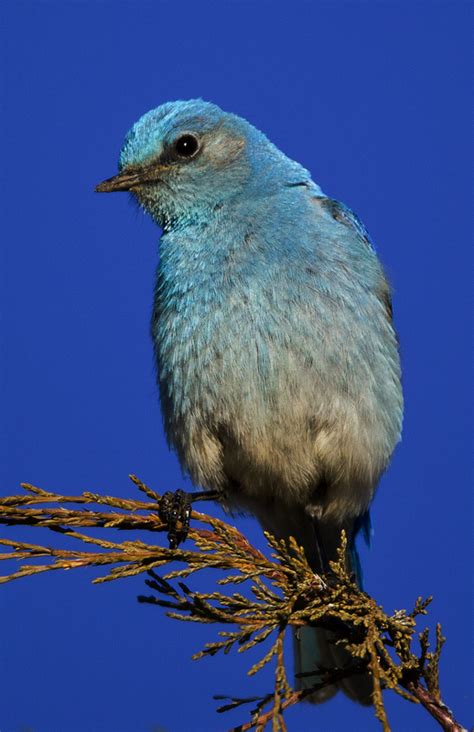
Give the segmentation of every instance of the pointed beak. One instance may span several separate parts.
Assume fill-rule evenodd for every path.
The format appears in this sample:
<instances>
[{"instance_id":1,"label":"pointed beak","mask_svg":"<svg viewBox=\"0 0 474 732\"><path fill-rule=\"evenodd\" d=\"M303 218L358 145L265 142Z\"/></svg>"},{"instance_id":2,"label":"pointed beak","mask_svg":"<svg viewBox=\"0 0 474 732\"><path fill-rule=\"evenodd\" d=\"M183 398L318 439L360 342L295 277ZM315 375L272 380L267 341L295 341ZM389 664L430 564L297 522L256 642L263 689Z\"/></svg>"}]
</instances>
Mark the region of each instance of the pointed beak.
<instances>
[{"instance_id":1,"label":"pointed beak","mask_svg":"<svg viewBox=\"0 0 474 732\"><path fill-rule=\"evenodd\" d=\"M160 173L168 169L168 165L158 165L154 164L143 168L139 170L124 172L103 181L95 187L95 192L107 192L128 191L137 186L148 183L158 182L160 178Z\"/></svg>"},{"instance_id":2,"label":"pointed beak","mask_svg":"<svg viewBox=\"0 0 474 732\"><path fill-rule=\"evenodd\" d=\"M139 173L126 174L120 174L107 179L102 182L95 187L95 192L105 192L128 191L142 181Z\"/></svg>"}]
</instances>

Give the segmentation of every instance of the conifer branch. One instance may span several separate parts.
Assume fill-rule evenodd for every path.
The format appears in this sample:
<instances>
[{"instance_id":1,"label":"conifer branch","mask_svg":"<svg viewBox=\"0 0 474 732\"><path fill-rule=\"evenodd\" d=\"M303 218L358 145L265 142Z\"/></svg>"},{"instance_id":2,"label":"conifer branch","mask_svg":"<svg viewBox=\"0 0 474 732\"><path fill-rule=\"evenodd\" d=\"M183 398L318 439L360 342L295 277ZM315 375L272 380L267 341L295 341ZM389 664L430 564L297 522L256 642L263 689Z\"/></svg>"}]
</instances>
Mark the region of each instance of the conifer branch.
<instances>
[{"instance_id":1,"label":"conifer branch","mask_svg":"<svg viewBox=\"0 0 474 732\"><path fill-rule=\"evenodd\" d=\"M241 732L253 729L261 732L271 725L272 732L286 732L284 711L317 690L352 674L368 673L372 676L374 712L385 732L389 732L390 727L384 703L384 693L389 689L411 702L421 704L446 732L462 732L463 728L442 700L439 685L439 662L444 639L438 624L434 650L430 650L428 628L417 634L417 618L426 614L431 598L418 598L412 611L399 610L389 615L368 595L359 589L346 569L345 557L347 540L343 531L337 560L331 563L331 576L319 577L309 567L302 549L292 538L288 544L265 534L271 552L269 557L251 545L237 529L225 522L193 509L188 543L175 549L139 541L109 541L90 536L82 530L97 527L107 529L167 532L168 525L160 516L161 496L134 476L129 477L148 500L126 499L87 492L74 496L57 494L23 483L26 493L0 499L0 524L48 528L80 542L89 549L74 550L50 547L1 538L0 545L6 549L0 556L0 560L18 559L21 565L18 570L0 577L0 583L49 571L99 566L107 567L107 573L93 581L97 583L147 573L146 584L153 594L138 597L140 602L164 608L169 617L182 621L231 626L230 630L219 630L219 640L207 643L194 659L237 650L243 652L262 644L265 648L261 658L247 671L251 677L268 664L274 664L275 680L273 691L262 696L243 699L219 696L214 698L227 702L216 710L221 713L248 704L254 704L249 720L232 731ZM339 641L354 658L349 668L313 669L318 682L308 689L295 691L288 682L284 656L285 639L288 628L310 625L338 630ZM182 579L208 568L223 570L227 573L216 581L217 589L211 593L192 591ZM160 575L155 571L172 562L182 566ZM247 593L226 590L228 585L243 586ZM418 639L419 651L414 650Z\"/></svg>"}]
</instances>

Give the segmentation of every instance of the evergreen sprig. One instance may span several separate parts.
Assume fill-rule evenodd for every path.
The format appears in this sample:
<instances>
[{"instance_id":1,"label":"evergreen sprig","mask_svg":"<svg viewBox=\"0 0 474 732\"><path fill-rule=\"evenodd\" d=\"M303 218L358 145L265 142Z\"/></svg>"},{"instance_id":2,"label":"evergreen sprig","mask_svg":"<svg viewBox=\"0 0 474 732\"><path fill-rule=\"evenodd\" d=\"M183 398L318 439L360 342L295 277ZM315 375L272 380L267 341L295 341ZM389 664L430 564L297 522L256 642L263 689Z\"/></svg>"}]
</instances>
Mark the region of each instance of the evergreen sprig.
<instances>
[{"instance_id":1,"label":"evergreen sprig","mask_svg":"<svg viewBox=\"0 0 474 732\"><path fill-rule=\"evenodd\" d=\"M347 539L343 531L337 558L328 576L317 576L308 565L303 551L292 538L287 544L265 533L271 556L257 550L233 525L193 509L189 537L195 546L175 549L138 540L118 542L91 537L81 529L96 528L166 532L169 527L160 515L161 496L134 476L129 477L148 500L126 499L87 492L74 496L56 494L24 483L25 493L0 499L0 524L44 527L68 536L89 546L90 550L69 550L4 539L0 543L8 550L0 554L0 560L18 559L22 564L18 570L0 577L0 583L49 571L113 565L96 583L147 573L146 585L154 594L138 597L139 601L165 608L168 616L181 621L219 624L233 628L219 631L219 639L206 644L194 659L233 651L244 652L261 644L267 644L262 657L247 672L252 676L268 664L274 664L275 680L273 691L261 697L214 697L225 702L217 711L223 712L248 704L254 704L249 720L233 730L239 732L252 729L261 732L271 723L272 732L286 732L284 711L327 684L333 684L349 675L368 672L372 676L374 712L385 732L390 730L383 697L383 690L391 690L409 701L422 704L445 731L456 732L463 730L441 698L439 683L440 654L445 639L437 625L434 650L430 650L429 629L417 632L417 618L426 614L431 598L418 598L412 611L397 610L390 616L366 593L359 589L347 571L345 559ZM313 676L318 680L310 689L294 690L287 679L284 654L285 636L288 629L307 625L337 630L338 641L352 656L353 662L349 668L315 668ZM182 580L203 569L225 570L227 574L216 581L218 589L210 594L191 590ZM183 565L160 576L156 571L172 562ZM248 588L246 594L226 588L241 585ZM46 560L39 564L28 563L41 558Z\"/></svg>"}]
</instances>

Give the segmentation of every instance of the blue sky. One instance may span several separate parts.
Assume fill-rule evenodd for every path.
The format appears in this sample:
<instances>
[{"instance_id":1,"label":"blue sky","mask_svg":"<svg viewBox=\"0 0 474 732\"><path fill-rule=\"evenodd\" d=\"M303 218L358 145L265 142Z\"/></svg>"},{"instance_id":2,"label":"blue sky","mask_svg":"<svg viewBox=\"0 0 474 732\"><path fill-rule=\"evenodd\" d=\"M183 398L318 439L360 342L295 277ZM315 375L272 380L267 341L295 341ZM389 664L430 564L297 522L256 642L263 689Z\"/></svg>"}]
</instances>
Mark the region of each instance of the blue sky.
<instances>
[{"instance_id":1,"label":"blue sky","mask_svg":"<svg viewBox=\"0 0 474 732\"><path fill-rule=\"evenodd\" d=\"M447 639L440 670L444 698L467 726L473 704L468 629L472 621L470 520L471 514L472 349L469 340L471 233L469 59L470 3L403 1L181 2L21 2L3 2L1 12L3 231L1 253L1 491L13 494L22 480L67 493L89 490L124 496L134 493L126 475L133 471L159 490L188 486L163 438L148 328L159 231L122 196L96 196L93 185L114 173L123 135L141 113L168 100L201 96L248 118L289 155L308 167L325 192L351 206L366 223L394 287L394 312L401 343L406 409L403 438L372 506L375 533L372 550L362 552L367 588L388 610L412 605L418 595L434 595L430 618L441 622ZM242 654L191 662L189 657L218 631L170 621L157 609L137 605L135 597L144 590L142 578L92 587L93 573L79 571L33 578L0 587L0 670L3 695L0 713L1 732L218 732L245 718L242 713L216 716L212 694L254 695L271 689L271 671L247 680L244 673L251 664ZM339 697L321 707L301 706L287 715L290 732L379 729L370 712ZM394 730L425 732L436 727L424 711L387 694L387 705ZM47 542L55 536L3 528L0 534ZM263 543L258 527L249 519L237 523L259 546ZM208 577L189 584L209 588Z\"/></svg>"}]
</instances>

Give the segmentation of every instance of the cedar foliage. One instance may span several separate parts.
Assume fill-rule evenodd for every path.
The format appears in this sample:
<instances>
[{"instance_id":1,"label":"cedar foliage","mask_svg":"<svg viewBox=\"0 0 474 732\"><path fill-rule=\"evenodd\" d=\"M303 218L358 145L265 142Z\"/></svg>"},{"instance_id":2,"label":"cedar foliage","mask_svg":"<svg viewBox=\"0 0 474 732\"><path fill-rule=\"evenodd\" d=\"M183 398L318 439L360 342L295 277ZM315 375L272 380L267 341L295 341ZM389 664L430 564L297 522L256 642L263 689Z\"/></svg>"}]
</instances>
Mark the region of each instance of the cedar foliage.
<instances>
[{"instance_id":1,"label":"cedar foliage","mask_svg":"<svg viewBox=\"0 0 474 732\"><path fill-rule=\"evenodd\" d=\"M146 500L126 499L87 492L74 496L59 495L28 484L21 484L26 493L0 498L0 524L45 527L78 540L80 549L74 550L49 547L7 539L0 539L5 551L0 554L0 560L18 559L21 564L18 570L0 578L0 583L49 571L99 566L107 567L107 573L93 581L99 583L146 573L146 583L152 594L139 597L139 601L165 608L167 615L175 620L219 625L218 638L208 643L193 659L237 650L243 652L262 643L265 647L261 659L248 670L251 677L267 664L274 665L274 688L262 697L214 697L224 702L217 711L222 712L252 704L247 720L232 732L258 731L287 732L283 712L322 686L333 683L348 675L369 672L373 680L373 710L384 732L391 731L382 693L389 690L414 703L421 704L445 731L460 732L463 728L442 700L439 683L439 661L444 640L439 623L431 649L428 628L417 631L417 622L426 612L431 599L418 598L411 612L399 609L390 615L368 594L359 589L345 567L346 536L342 533L337 561L331 563L331 574L319 577L309 567L302 549L292 539L288 544L266 534L269 556L258 550L232 525L196 510L192 511L188 542L174 549L137 540L117 542L91 537L82 530L94 527L167 533L168 526L160 515L161 496L134 476L130 476L136 487L146 496ZM315 684L310 688L297 691L290 684L286 671L284 651L286 634L290 629L310 624L334 630L354 659L349 668L315 668ZM225 576L216 580L217 589L209 594L190 589L183 581L203 569L225 570ZM162 575L157 573L172 562L183 565ZM241 585L245 593L236 590Z\"/></svg>"}]
</instances>

